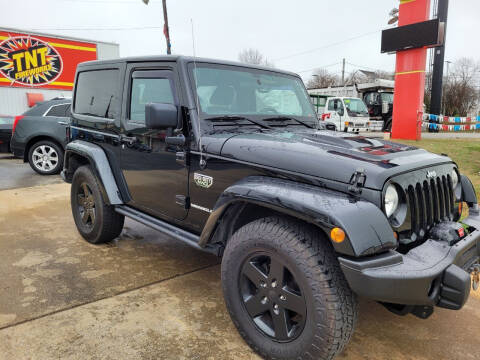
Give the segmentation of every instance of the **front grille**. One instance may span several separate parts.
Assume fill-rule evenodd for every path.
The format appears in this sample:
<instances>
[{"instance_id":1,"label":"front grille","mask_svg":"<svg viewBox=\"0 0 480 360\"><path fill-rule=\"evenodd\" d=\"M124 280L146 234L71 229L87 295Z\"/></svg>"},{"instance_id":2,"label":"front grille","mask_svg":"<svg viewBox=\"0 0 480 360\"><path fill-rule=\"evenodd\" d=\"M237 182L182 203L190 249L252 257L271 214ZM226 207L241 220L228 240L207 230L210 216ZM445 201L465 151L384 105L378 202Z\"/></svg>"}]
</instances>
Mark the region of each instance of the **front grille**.
<instances>
[{"instance_id":1,"label":"front grille","mask_svg":"<svg viewBox=\"0 0 480 360\"><path fill-rule=\"evenodd\" d=\"M443 175L435 178L429 179L422 182L418 182L414 185L409 185L406 190L409 213L411 234L414 238L423 238L430 228L436 224L443 221L452 221L454 217L455 200L454 196L451 175Z\"/></svg>"}]
</instances>

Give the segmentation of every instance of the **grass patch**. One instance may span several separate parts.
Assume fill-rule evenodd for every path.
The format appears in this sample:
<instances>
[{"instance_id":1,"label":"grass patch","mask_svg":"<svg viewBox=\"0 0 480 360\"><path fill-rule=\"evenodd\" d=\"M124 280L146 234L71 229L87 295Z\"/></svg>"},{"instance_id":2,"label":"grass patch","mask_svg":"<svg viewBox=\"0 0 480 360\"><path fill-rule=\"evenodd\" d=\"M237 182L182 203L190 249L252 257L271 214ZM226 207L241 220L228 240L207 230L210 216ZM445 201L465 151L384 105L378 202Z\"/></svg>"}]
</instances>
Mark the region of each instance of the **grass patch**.
<instances>
[{"instance_id":1,"label":"grass patch","mask_svg":"<svg viewBox=\"0 0 480 360\"><path fill-rule=\"evenodd\" d=\"M437 154L446 154L458 164L461 173L469 177L473 184L478 195L480 195L480 140L466 139L425 139L420 141L396 140L396 142L418 147Z\"/></svg>"}]
</instances>

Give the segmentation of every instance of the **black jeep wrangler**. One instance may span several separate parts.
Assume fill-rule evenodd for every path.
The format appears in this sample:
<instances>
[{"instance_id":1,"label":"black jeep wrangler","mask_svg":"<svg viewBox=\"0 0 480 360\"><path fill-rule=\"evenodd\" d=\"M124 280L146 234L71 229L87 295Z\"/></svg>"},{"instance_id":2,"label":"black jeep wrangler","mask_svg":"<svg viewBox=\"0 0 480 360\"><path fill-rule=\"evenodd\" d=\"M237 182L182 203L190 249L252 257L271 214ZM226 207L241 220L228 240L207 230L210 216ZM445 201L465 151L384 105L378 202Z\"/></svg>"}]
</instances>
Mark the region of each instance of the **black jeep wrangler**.
<instances>
[{"instance_id":1,"label":"black jeep wrangler","mask_svg":"<svg viewBox=\"0 0 480 360\"><path fill-rule=\"evenodd\" d=\"M226 304L235 325L248 344L266 359L331 359L341 352L353 333L357 317L357 294L379 301L393 312L427 318L436 306L456 310L461 309L469 296L472 274L477 286L480 254L480 214L473 185L450 158L408 146L322 129L301 79L295 74L250 65L185 57L170 56L133 58L83 63L77 68L69 142L66 148L63 177L71 186L72 213L78 230L87 241L96 244L110 241L121 233L125 215L196 248L222 256L221 276ZM470 215L459 222L463 206L468 206Z\"/></svg>"}]
</instances>

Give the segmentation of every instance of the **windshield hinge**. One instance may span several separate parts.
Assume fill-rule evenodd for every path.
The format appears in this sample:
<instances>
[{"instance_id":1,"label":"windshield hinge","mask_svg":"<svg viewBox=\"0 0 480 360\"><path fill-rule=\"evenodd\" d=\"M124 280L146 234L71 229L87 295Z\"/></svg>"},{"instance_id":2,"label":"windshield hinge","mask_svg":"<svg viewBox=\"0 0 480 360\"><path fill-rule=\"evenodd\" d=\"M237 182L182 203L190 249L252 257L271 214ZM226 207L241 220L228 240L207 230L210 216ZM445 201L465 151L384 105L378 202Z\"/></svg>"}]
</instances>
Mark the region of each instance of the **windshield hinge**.
<instances>
[{"instance_id":1,"label":"windshield hinge","mask_svg":"<svg viewBox=\"0 0 480 360\"><path fill-rule=\"evenodd\" d=\"M358 168L352 175L350 179L349 184L348 191L354 194L359 194L362 192L362 188L364 187L366 180L365 170L361 168Z\"/></svg>"}]
</instances>

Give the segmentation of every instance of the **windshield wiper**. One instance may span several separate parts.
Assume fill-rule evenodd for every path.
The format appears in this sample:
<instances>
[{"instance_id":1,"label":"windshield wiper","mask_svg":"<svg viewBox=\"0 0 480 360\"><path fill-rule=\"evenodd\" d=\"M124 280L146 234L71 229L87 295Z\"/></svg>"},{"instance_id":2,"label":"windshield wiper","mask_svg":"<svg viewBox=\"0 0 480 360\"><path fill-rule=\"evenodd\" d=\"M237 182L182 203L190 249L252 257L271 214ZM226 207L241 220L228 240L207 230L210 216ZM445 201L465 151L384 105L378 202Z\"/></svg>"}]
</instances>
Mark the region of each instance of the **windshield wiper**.
<instances>
[{"instance_id":1,"label":"windshield wiper","mask_svg":"<svg viewBox=\"0 0 480 360\"><path fill-rule=\"evenodd\" d=\"M203 120L218 121L224 121L222 120L228 121L228 120L232 121L241 120L245 120L250 121L250 122L260 126L267 129L271 129L273 128L269 126L259 121L258 121L248 118L242 116L228 115L220 115L222 116L218 116L206 118Z\"/></svg>"},{"instance_id":2,"label":"windshield wiper","mask_svg":"<svg viewBox=\"0 0 480 360\"><path fill-rule=\"evenodd\" d=\"M300 124L312 129L316 128L313 125L309 124L308 123L293 117L283 116L274 116L276 117L265 118L262 120L269 121L278 121L289 120L293 120Z\"/></svg>"}]
</instances>

